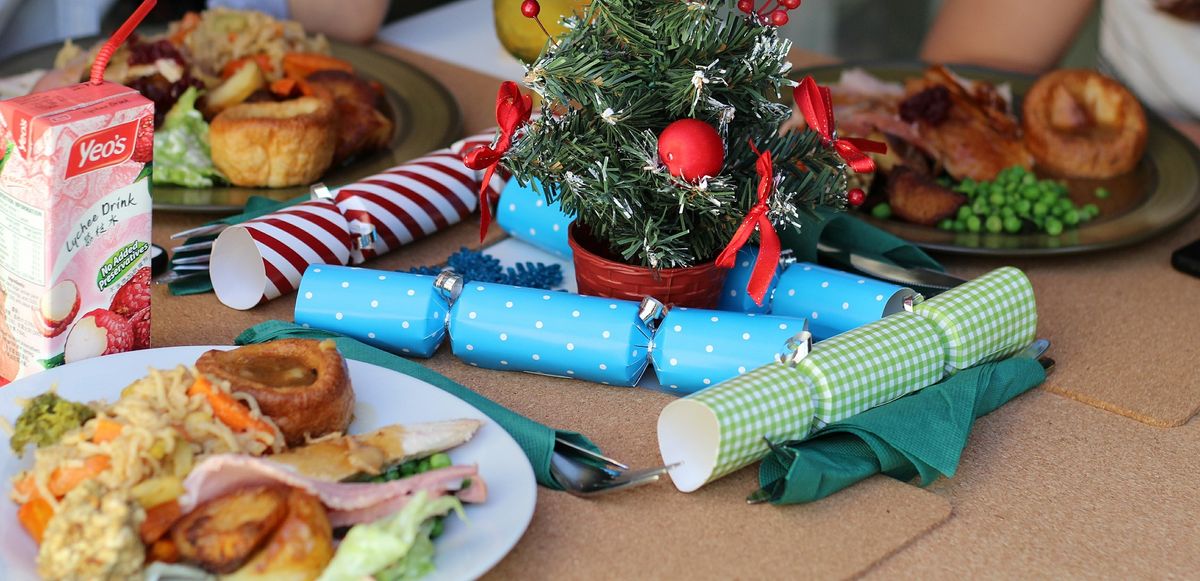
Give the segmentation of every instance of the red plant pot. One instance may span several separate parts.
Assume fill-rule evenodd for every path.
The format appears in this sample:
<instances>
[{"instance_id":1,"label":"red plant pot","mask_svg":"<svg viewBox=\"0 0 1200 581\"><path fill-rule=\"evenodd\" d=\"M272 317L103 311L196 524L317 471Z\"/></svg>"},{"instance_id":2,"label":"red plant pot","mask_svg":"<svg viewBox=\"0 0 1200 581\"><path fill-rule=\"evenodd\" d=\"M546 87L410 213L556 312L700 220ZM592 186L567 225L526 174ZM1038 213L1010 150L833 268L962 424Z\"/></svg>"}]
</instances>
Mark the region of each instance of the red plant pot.
<instances>
[{"instance_id":1,"label":"red plant pot","mask_svg":"<svg viewBox=\"0 0 1200 581\"><path fill-rule=\"evenodd\" d=\"M668 305L702 308L715 308L728 270L716 266L714 261L686 268L658 269L621 263L619 255L615 255L575 224L569 227L569 244L573 252L576 279L579 294L637 301L648 295Z\"/></svg>"}]
</instances>

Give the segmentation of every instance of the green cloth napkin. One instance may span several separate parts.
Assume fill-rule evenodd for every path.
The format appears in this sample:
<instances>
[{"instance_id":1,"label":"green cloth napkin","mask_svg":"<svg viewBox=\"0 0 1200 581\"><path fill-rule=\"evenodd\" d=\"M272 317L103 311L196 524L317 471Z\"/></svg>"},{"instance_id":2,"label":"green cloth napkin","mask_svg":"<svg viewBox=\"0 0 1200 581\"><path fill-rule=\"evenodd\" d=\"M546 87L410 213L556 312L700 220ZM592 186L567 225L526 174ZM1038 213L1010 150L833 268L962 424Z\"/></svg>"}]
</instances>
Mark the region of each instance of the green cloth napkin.
<instances>
[{"instance_id":1,"label":"green cloth napkin","mask_svg":"<svg viewBox=\"0 0 1200 581\"><path fill-rule=\"evenodd\" d=\"M942 265L914 245L863 221L851 214L818 206L810 212L801 212L799 228L781 228L779 232L782 248L791 250L796 261L818 263L817 243L822 242L839 250L851 252L906 268L924 267L940 271L944 270ZM836 256L822 256L827 263L831 261L844 270L856 271L847 261ZM914 288L930 296L938 293L936 289Z\"/></svg>"},{"instance_id":2,"label":"green cloth napkin","mask_svg":"<svg viewBox=\"0 0 1200 581\"><path fill-rule=\"evenodd\" d=\"M287 338L332 339L346 358L384 367L429 383L463 400L478 409L506 430L515 440L529 458L539 484L560 491L562 487L552 476L549 468L556 437L598 452L598 447L579 433L553 429L523 416L419 364L334 333L306 328L281 321L267 321L246 330L234 340L239 345L260 343Z\"/></svg>"},{"instance_id":3,"label":"green cloth napkin","mask_svg":"<svg viewBox=\"0 0 1200 581\"><path fill-rule=\"evenodd\" d=\"M306 194L286 201L279 201L261 196L252 196L246 204L244 212L208 223L208 225L215 224L233 225L257 218L275 211L310 199L310 195ZM169 284L169 289L172 295L178 296L200 294L211 292L213 288L207 273L189 277ZM209 253L206 250L180 253L175 254L172 258L172 264L177 259ZM208 235L189 238L183 244L188 244L213 240L217 235Z\"/></svg>"},{"instance_id":4,"label":"green cloth napkin","mask_svg":"<svg viewBox=\"0 0 1200 581\"><path fill-rule=\"evenodd\" d=\"M804 440L776 444L761 464L759 478L762 489L757 493L775 504L803 503L818 500L880 472L905 482L919 475L921 486L928 485L940 475L953 476L975 420L1044 381L1046 373L1038 362L1029 357L1014 357L1003 361L972 367L943 381L890 403L827 426Z\"/></svg>"}]
</instances>

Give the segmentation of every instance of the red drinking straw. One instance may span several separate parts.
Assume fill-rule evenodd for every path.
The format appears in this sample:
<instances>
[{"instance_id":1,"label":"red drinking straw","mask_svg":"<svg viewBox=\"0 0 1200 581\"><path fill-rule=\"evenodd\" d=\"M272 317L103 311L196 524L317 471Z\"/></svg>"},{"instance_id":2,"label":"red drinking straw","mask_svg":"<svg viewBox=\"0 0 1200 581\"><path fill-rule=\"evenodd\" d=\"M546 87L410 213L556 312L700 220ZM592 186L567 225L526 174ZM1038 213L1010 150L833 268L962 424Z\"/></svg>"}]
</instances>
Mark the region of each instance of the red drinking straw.
<instances>
[{"instance_id":1,"label":"red drinking straw","mask_svg":"<svg viewBox=\"0 0 1200 581\"><path fill-rule=\"evenodd\" d=\"M144 0L135 11L108 40L99 51L90 71L90 84L97 85L102 83L105 69L112 55L142 21L148 13L156 4L156 0Z\"/></svg>"}]
</instances>

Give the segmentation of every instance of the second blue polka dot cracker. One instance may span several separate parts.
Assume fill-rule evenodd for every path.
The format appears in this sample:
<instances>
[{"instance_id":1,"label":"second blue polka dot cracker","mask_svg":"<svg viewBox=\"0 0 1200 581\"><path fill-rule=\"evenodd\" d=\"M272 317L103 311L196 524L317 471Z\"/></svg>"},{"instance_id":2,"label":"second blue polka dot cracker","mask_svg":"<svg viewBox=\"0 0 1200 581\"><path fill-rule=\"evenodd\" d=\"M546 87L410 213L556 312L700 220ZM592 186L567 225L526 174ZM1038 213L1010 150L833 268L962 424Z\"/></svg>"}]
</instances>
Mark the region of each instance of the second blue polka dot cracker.
<instances>
[{"instance_id":1,"label":"second blue polka dot cracker","mask_svg":"<svg viewBox=\"0 0 1200 581\"><path fill-rule=\"evenodd\" d=\"M811 333L817 340L825 339L881 319L886 316L904 311L905 299L918 297L917 293L911 289L860 275L808 263L796 263L787 267L779 278L771 305L772 314L809 319Z\"/></svg>"}]
</instances>

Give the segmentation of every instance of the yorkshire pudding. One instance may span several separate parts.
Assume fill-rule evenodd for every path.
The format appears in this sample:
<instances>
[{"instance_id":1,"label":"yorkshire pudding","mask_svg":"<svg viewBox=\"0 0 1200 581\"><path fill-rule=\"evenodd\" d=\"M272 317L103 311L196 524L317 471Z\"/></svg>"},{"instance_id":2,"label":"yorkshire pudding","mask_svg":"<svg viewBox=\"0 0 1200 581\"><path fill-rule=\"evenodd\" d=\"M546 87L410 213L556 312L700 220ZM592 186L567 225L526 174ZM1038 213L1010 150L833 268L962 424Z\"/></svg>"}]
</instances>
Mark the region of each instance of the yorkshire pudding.
<instances>
[{"instance_id":1,"label":"yorkshire pudding","mask_svg":"<svg viewBox=\"0 0 1200 581\"><path fill-rule=\"evenodd\" d=\"M1133 169L1142 156L1147 139L1147 121L1142 107L1133 95L1120 83L1093 71L1081 70L1061 70L1049 73L1038 79L1025 97L1023 105L1023 126L1026 146L1034 156L1038 166L1059 175L1086 178L1106 178L1125 173Z\"/></svg>"},{"instance_id":2,"label":"yorkshire pudding","mask_svg":"<svg viewBox=\"0 0 1200 581\"><path fill-rule=\"evenodd\" d=\"M229 382L231 391L245 393L254 397L263 413L275 421L289 446L303 445L307 438L317 438L333 432L345 432L351 420L355 399L345 361L332 341L320 341L305 339L285 339L266 343L246 346L228 351L211 350L203 354L195 363L198 371L213 378Z\"/></svg>"},{"instance_id":3,"label":"yorkshire pudding","mask_svg":"<svg viewBox=\"0 0 1200 581\"><path fill-rule=\"evenodd\" d=\"M257 187L281 187L310 184L318 179L330 166L338 143L336 111L332 99L326 96L306 96L280 102L248 102L229 107L214 118L210 127L210 142L214 166L235 185Z\"/></svg>"}]
</instances>

